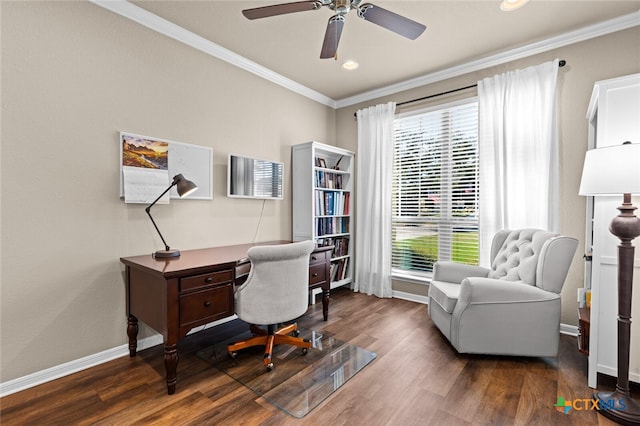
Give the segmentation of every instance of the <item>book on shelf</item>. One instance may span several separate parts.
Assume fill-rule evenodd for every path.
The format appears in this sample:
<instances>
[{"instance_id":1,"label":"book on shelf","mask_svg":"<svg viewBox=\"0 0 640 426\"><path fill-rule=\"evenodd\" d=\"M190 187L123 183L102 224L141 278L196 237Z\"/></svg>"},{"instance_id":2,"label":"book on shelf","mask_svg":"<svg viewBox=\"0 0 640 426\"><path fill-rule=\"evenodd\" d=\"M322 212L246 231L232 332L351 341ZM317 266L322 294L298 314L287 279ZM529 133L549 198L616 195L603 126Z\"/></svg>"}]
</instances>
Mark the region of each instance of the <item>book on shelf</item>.
<instances>
[{"instance_id":1,"label":"book on shelf","mask_svg":"<svg viewBox=\"0 0 640 426\"><path fill-rule=\"evenodd\" d=\"M344 194L345 199L344 200L344 207L343 214L345 215L349 215L350 197L350 193L348 192Z\"/></svg>"},{"instance_id":2,"label":"book on shelf","mask_svg":"<svg viewBox=\"0 0 640 426\"><path fill-rule=\"evenodd\" d=\"M319 188L334 189L343 189L342 175L335 173L327 171L319 170L315 170L315 186Z\"/></svg>"},{"instance_id":3,"label":"book on shelf","mask_svg":"<svg viewBox=\"0 0 640 426\"><path fill-rule=\"evenodd\" d=\"M332 262L331 267L331 281L340 281L346 279L348 276L348 272L349 258L346 258L335 261L337 262Z\"/></svg>"},{"instance_id":4,"label":"book on shelf","mask_svg":"<svg viewBox=\"0 0 640 426\"><path fill-rule=\"evenodd\" d=\"M315 207L314 211L316 216L334 216L349 215L349 210L350 192L345 192L315 190Z\"/></svg>"},{"instance_id":5,"label":"book on shelf","mask_svg":"<svg viewBox=\"0 0 640 426\"><path fill-rule=\"evenodd\" d=\"M339 257L348 256L349 251L349 237L330 237L328 238L318 238L316 241L319 246L334 246L331 256L333 258Z\"/></svg>"},{"instance_id":6,"label":"book on shelf","mask_svg":"<svg viewBox=\"0 0 640 426\"><path fill-rule=\"evenodd\" d=\"M321 237L319 236L334 234L344 234L349 233L349 217L316 217L316 236Z\"/></svg>"}]
</instances>

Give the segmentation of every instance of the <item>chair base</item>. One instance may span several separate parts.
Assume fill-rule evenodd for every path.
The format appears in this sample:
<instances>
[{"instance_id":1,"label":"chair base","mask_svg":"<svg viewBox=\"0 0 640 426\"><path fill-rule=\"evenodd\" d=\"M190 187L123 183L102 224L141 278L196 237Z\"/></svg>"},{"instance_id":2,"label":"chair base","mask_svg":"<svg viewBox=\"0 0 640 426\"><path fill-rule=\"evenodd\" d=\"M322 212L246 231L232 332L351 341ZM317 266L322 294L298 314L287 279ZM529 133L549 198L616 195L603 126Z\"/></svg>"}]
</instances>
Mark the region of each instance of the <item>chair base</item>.
<instances>
[{"instance_id":1,"label":"chair base","mask_svg":"<svg viewBox=\"0 0 640 426\"><path fill-rule=\"evenodd\" d=\"M263 362L266 368L269 370L273 369L272 356L273 347L280 344L287 344L302 348L304 355L311 346L311 342L307 339L288 335L293 332L297 333L297 324L295 323L280 328L276 330L274 326L270 325L267 331L251 324L250 329L255 336L249 339L231 344L227 345L227 350L230 356L235 358L237 351L255 346L265 346Z\"/></svg>"}]
</instances>

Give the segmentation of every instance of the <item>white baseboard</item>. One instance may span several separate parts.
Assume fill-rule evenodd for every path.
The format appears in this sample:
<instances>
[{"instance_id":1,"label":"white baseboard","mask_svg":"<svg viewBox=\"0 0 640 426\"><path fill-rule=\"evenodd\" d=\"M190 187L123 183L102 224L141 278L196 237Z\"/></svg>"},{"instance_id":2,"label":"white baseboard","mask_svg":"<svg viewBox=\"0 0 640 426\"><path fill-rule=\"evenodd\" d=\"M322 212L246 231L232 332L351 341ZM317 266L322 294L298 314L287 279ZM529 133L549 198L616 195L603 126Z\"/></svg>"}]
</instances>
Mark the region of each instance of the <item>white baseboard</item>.
<instances>
[{"instance_id":1,"label":"white baseboard","mask_svg":"<svg viewBox=\"0 0 640 426\"><path fill-rule=\"evenodd\" d=\"M598 373L600 373L616 378L617 376L617 368L613 367L607 366L601 364L597 366ZM634 382L640 384L640 374L630 371L629 374L629 381Z\"/></svg>"},{"instance_id":2,"label":"white baseboard","mask_svg":"<svg viewBox=\"0 0 640 426\"><path fill-rule=\"evenodd\" d=\"M578 335L578 328L577 326L561 323L560 326L560 333L562 334L569 335L575 337L579 336Z\"/></svg>"},{"instance_id":3,"label":"white baseboard","mask_svg":"<svg viewBox=\"0 0 640 426\"><path fill-rule=\"evenodd\" d=\"M60 378L104 363L125 356L129 356L129 352L128 343L120 346L52 367L21 377L6 382L0 383L0 398L59 378ZM163 343L163 338L161 334L157 334L138 340L137 350L140 351ZM238 318L235 314L233 316L198 327L190 331L188 335Z\"/></svg>"},{"instance_id":4,"label":"white baseboard","mask_svg":"<svg viewBox=\"0 0 640 426\"><path fill-rule=\"evenodd\" d=\"M0 397L6 396L74 373L75 373L118 358L129 355L128 343L117 347L62 364L2 383L0 383ZM162 335L157 334L138 341L138 351L155 346L163 342Z\"/></svg>"},{"instance_id":5,"label":"white baseboard","mask_svg":"<svg viewBox=\"0 0 640 426\"><path fill-rule=\"evenodd\" d=\"M392 292L392 297L395 298L411 301L423 304L428 305L428 296L424 296L411 293L394 290Z\"/></svg>"}]
</instances>

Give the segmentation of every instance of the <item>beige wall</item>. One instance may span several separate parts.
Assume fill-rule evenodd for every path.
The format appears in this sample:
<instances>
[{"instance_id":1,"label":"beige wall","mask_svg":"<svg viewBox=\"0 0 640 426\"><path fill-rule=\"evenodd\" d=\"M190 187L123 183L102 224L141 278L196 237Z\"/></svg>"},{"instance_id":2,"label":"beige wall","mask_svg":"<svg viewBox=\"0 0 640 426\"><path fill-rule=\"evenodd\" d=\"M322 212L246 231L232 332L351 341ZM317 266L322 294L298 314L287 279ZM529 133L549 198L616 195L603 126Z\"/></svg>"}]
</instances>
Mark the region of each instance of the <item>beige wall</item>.
<instances>
[{"instance_id":1,"label":"beige wall","mask_svg":"<svg viewBox=\"0 0 640 426\"><path fill-rule=\"evenodd\" d=\"M594 82L606 79L640 72L640 27L631 29L576 44L483 70L372 101L339 109L337 116L338 145L357 152L357 125L353 115L358 109L389 101L401 102L473 84L483 78L559 58L567 60L567 65L559 70L559 111L560 167L560 194L561 204L560 233L578 238L580 242L562 293L563 308L561 322L577 326L577 288L583 285L584 265L582 258L584 251L585 217L585 198L577 195L584 156L587 146L588 123L585 117ZM428 287L394 280L393 289L426 296ZM475 94L475 90L466 93Z\"/></svg>"},{"instance_id":2,"label":"beige wall","mask_svg":"<svg viewBox=\"0 0 640 426\"><path fill-rule=\"evenodd\" d=\"M211 147L214 154L214 200L183 200L154 208L154 216L171 246L183 249L216 246L252 241L257 231L257 242L291 237L290 145L314 139L356 150L356 124L352 114L357 108L380 103L376 101L336 111L327 108L86 2L1 2L0 7L2 52L1 211L0 383L127 343L124 284L119 257L154 252L161 244L141 205L127 205L118 197L119 165L118 131L124 131ZM569 62L561 72L562 232L584 240L584 200L576 195L588 129L584 117L593 81L638 72L640 30L634 29L389 97L397 102L469 84L483 77L561 57ZM285 162L285 201L267 201L259 228L262 201L226 198L226 156L231 152ZM564 291L563 322L575 324L575 289L582 284L581 245ZM425 292L425 286L394 284L395 290ZM143 328L141 338L154 333Z\"/></svg>"},{"instance_id":3,"label":"beige wall","mask_svg":"<svg viewBox=\"0 0 640 426\"><path fill-rule=\"evenodd\" d=\"M154 216L170 245L183 249L251 242L257 232L263 201L226 198L226 163L229 152L285 162L285 201L266 201L257 241L291 238L290 145L311 140L333 143L335 132L335 111L161 35L88 2L1 2L2 82L2 148L1 378L3 382L118 346L126 343L125 292L119 257L150 253L162 247L142 205L126 205L119 197L119 130L214 148L214 200L182 200L154 207ZM141 330L141 338L152 332Z\"/></svg>"}]
</instances>

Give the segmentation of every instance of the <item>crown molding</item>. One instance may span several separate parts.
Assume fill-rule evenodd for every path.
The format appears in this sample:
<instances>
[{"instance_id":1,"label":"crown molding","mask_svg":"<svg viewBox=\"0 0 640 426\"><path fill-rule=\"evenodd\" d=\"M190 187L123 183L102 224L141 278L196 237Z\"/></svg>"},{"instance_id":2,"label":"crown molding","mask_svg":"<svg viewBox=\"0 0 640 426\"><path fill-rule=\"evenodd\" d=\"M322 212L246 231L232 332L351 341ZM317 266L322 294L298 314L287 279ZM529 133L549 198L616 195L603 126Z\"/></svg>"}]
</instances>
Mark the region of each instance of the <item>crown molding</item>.
<instances>
[{"instance_id":1,"label":"crown molding","mask_svg":"<svg viewBox=\"0 0 640 426\"><path fill-rule=\"evenodd\" d=\"M432 73L416 78L363 93L336 101L336 109L390 95L472 72L499 65L569 45L630 28L640 25L640 10L633 13L585 27L537 42L474 61Z\"/></svg>"},{"instance_id":2,"label":"crown molding","mask_svg":"<svg viewBox=\"0 0 640 426\"><path fill-rule=\"evenodd\" d=\"M640 25L640 10L635 12L566 33L524 46L463 64L431 73L422 76L339 100L335 100L256 63L221 46L124 0L87 0L97 5L129 19L139 24L249 72L296 93L334 109L345 107L379 98L458 76L516 60Z\"/></svg>"},{"instance_id":3,"label":"crown molding","mask_svg":"<svg viewBox=\"0 0 640 426\"><path fill-rule=\"evenodd\" d=\"M250 60L175 24L125 0L87 0L92 3L131 20L150 29L233 65L310 99L335 109L335 100L328 97Z\"/></svg>"}]
</instances>

